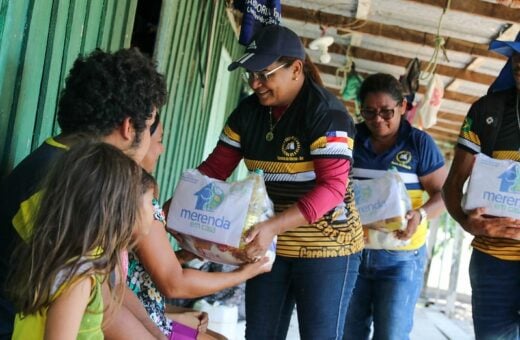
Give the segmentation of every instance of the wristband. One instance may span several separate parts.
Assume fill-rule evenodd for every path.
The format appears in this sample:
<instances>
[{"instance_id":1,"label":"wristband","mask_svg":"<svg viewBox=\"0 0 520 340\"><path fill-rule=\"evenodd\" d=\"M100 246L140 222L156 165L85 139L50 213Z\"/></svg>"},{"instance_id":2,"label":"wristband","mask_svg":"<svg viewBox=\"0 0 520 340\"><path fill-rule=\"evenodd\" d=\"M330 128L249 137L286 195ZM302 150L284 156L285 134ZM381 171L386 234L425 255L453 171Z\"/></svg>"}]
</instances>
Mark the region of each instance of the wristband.
<instances>
[{"instance_id":1,"label":"wristband","mask_svg":"<svg viewBox=\"0 0 520 340\"><path fill-rule=\"evenodd\" d=\"M427 219L427 213L424 208L423 209L422 207L418 209L418 211L420 215L420 222L418 223L422 223L425 220Z\"/></svg>"},{"instance_id":2,"label":"wristband","mask_svg":"<svg viewBox=\"0 0 520 340\"><path fill-rule=\"evenodd\" d=\"M172 321L172 331L169 338L171 340L192 340L196 339L198 334L198 330L182 324L175 321Z\"/></svg>"}]
</instances>

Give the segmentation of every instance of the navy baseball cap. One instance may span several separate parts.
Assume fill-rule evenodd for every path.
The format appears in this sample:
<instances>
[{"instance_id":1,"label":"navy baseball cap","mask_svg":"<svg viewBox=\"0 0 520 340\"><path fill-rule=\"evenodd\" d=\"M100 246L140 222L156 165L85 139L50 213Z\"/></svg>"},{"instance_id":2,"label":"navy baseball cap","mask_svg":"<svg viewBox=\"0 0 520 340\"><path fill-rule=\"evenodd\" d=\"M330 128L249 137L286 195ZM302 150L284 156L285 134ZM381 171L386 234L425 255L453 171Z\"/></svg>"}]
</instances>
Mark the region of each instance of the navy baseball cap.
<instances>
[{"instance_id":1,"label":"navy baseball cap","mask_svg":"<svg viewBox=\"0 0 520 340\"><path fill-rule=\"evenodd\" d=\"M508 57L511 57L514 51L518 53L520 53L520 31L516 37L515 41L506 41L494 40L490 43L489 48L489 50L493 51Z\"/></svg>"},{"instance_id":2,"label":"navy baseball cap","mask_svg":"<svg viewBox=\"0 0 520 340\"><path fill-rule=\"evenodd\" d=\"M229 65L228 70L231 71L238 67L242 67L253 72L263 70L281 57L292 57L305 60L305 50L299 37L292 31L285 27L277 25L264 26L254 37L252 41L247 47L244 55Z\"/></svg>"},{"instance_id":3,"label":"navy baseball cap","mask_svg":"<svg viewBox=\"0 0 520 340\"><path fill-rule=\"evenodd\" d=\"M509 57L508 61L506 63L497 77L494 81L490 86L487 93L490 93L505 90L516 87L516 83L513 75L513 71L512 62L511 58L514 52L520 53L520 31L516 37L515 41L507 41L493 40L489 46L489 50L496 52Z\"/></svg>"}]
</instances>

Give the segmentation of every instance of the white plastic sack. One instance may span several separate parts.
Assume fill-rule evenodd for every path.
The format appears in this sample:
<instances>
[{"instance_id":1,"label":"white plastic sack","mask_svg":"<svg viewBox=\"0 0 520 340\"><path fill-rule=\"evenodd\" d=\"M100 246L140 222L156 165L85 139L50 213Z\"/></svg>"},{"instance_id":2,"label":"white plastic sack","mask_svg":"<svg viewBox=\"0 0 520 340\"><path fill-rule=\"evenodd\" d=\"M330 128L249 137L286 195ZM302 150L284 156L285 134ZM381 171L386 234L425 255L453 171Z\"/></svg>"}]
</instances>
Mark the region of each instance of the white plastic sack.
<instances>
[{"instance_id":1,"label":"white plastic sack","mask_svg":"<svg viewBox=\"0 0 520 340\"><path fill-rule=\"evenodd\" d=\"M437 114L439 110L441 105L444 92L444 85L440 77L434 74L431 78L427 86L427 89L423 99L420 103L417 112L416 117L420 120L420 124L423 129L427 129L431 127L437 123Z\"/></svg>"},{"instance_id":2,"label":"white plastic sack","mask_svg":"<svg viewBox=\"0 0 520 340\"><path fill-rule=\"evenodd\" d=\"M395 237L394 231L406 229L408 220L404 217L411 208L411 202L406 190L405 185L398 173L394 171L388 171L386 174L378 178L367 180L353 180L353 186L355 194L355 200L356 204L364 230L365 242L365 248L372 249L393 249L407 245L409 240L404 241L400 240Z\"/></svg>"},{"instance_id":3,"label":"white plastic sack","mask_svg":"<svg viewBox=\"0 0 520 340\"><path fill-rule=\"evenodd\" d=\"M486 208L486 214L494 216L508 217L520 219L520 163L510 160L499 160L491 158L483 154L477 154L469 181L468 187L463 202L463 208L467 211L482 207Z\"/></svg>"},{"instance_id":4,"label":"white plastic sack","mask_svg":"<svg viewBox=\"0 0 520 340\"><path fill-rule=\"evenodd\" d=\"M404 183L398 173L394 171L388 171L386 174L378 178L366 180L353 180L353 184L356 206L359 212L361 221L364 227L376 229L384 232L388 232L405 229L407 224L405 217L407 211L411 209L411 202L406 190Z\"/></svg>"},{"instance_id":5,"label":"white plastic sack","mask_svg":"<svg viewBox=\"0 0 520 340\"><path fill-rule=\"evenodd\" d=\"M252 226L273 216L273 206L267 194L262 174L251 173L245 180L230 183L214 179L201 174L198 170L188 170L183 173L173 195L168 214L167 227L178 233L177 238L182 248L211 261L226 264L240 264L248 261L244 251L245 245L242 238ZM273 242L268 252L274 262L275 242Z\"/></svg>"},{"instance_id":6,"label":"white plastic sack","mask_svg":"<svg viewBox=\"0 0 520 340\"><path fill-rule=\"evenodd\" d=\"M194 309L208 313L208 329L221 334L228 339L235 339L238 320L238 307L233 305L234 306L220 305L218 301L213 304L209 303L206 300L202 299L196 302L193 307Z\"/></svg>"},{"instance_id":7,"label":"white plastic sack","mask_svg":"<svg viewBox=\"0 0 520 340\"><path fill-rule=\"evenodd\" d=\"M365 248L368 249L378 249L395 250L405 246L409 244L411 240L401 240L397 238L393 232L383 232L375 229L365 228L363 230L364 234Z\"/></svg>"}]
</instances>

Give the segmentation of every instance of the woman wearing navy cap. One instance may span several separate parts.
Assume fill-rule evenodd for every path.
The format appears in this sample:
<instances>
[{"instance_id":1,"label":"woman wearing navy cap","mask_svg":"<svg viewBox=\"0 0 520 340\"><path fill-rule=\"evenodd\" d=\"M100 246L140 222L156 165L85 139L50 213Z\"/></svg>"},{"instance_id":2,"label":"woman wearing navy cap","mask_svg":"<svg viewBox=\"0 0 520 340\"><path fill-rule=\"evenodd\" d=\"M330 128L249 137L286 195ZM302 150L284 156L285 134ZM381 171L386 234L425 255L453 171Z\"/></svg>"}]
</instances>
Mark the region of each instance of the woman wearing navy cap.
<instances>
[{"instance_id":1,"label":"woman wearing navy cap","mask_svg":"<svg viewBox=\"0 0 520 340\"><path fill-rule=\"evenodd\" d=\"M230 116L213 153L200 165L199 170L210 177L226 180L243 157L248 170L263 169L269 196L275 204L276 215L268 221L257 224L248 235L247 254L252 261L261 257L274 237L278 235L277 256L271 272L246 281L246 339L266 339L285 338L293 308L297 306L300 335L302 339L341 339L346 310L357 275L363 243L361 226L348 179L351 166L354 124L341 102L322 87L317 71L310 60L306 59L304 47L296 34L287 28L279 26L268 26L259 31L246 50L246 54L230 65L229 70L241 67L245 69L245 76L254 93L242 101Z\"/></svg>"}]
</instances>

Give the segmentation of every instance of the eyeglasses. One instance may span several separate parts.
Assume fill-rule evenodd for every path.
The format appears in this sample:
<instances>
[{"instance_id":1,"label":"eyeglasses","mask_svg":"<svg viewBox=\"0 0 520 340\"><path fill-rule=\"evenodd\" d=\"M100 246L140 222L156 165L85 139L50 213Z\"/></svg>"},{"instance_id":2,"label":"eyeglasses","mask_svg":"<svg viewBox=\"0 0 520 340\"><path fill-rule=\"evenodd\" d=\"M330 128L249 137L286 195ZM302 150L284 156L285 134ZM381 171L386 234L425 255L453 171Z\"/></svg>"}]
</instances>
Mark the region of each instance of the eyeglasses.
<instances>
[{"instance_id":1,"label":"eyeglasses","mask_svg":"<svg viewBox=\"0 0 520 340\"><path fill-rule=\"evenodd\" d=\"M360 111L361 116L366 120L371 120L375 119L378 114L383 120L388 120L392 119L395 113L395 109L399 106L399 104L393 108L389 109L387 108L383 108L378 110L372 109L368 109L362 108Z\"/></svg>"},{"instance_id":2,"label":"eyeglasses","mask_svg":"<svg viewBox=\"0 0 520 340\"><path fill-rule=\"evenodd\" d=\"M280 65L272 70L267 71L253 72L244 72L242 75L245 81L249 83L253 82L253 81L257 80L261 82L267 82L274 73L287 65L287 63L283 63L285 64Z\"/></svg>"}]
</instances>

